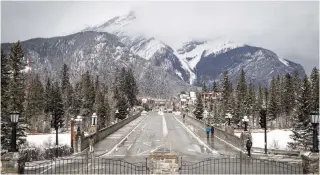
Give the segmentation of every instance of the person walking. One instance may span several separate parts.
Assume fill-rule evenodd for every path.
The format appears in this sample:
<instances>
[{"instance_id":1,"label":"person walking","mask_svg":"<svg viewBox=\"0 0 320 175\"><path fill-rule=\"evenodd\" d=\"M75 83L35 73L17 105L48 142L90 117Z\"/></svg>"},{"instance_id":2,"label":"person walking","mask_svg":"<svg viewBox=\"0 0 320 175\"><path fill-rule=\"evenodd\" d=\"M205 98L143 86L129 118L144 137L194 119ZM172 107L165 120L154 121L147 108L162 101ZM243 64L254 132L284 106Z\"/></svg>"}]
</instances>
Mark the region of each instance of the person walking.
<instances>
[{"instance_id":1,"label":"person walking","mask_svg":"<svg viewBox=\"0 0 320 175\"><path fill-rule=\"evenodd\" d=\"M249 158L251 155L252 141L251 142L250 138L248 138L246 145Z\"/></svg>"},{"instance_id":2,"label":"person walking","mask_svg":"<svg viewBox=\"0 0 320 175\"><path fill-rule=\"evenodd\" d=\"M211 132L211 128L208 124L206 128L207 138L209 138L209 133Z\"/></svg>"},{"instance_id":3,"label":"person walking","mask_svg":"<svg viewBox=\"0 0 320 175\"><path fill-rule=\"evenodd\" d=\"M214 135L214 128L212 124L211 129L211 137L215 136Z\"/></svg>"}]
</instances>

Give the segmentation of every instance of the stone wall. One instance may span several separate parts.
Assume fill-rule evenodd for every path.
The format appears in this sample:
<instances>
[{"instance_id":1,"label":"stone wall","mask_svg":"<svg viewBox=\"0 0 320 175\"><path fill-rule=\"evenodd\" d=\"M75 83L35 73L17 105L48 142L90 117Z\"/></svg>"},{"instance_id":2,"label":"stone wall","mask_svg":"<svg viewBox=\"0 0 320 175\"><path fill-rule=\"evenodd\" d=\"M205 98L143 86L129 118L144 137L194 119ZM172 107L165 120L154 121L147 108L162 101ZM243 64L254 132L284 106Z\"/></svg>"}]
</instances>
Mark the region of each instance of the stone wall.
<instances>
[{"instance_id":1,"label":"stone wall","mask_svg":"<svg viewBox=\"0 0 320 175\"><path fill-rule=\"evenodd\" d=\"M141 112L140 110L140 112L132 116L118 122L112 125L105 128L99 130L99 132L90 134L90 135L82 137L81 142L81 151L89 147L89 140L91 136L95 141L95 143L100 141L107 137L108 136L124 126L134 120L140 116ZM77 140L76 138L75 140ZM75 152L77 152L76 150Z\"/></svg>"}]
</instances>

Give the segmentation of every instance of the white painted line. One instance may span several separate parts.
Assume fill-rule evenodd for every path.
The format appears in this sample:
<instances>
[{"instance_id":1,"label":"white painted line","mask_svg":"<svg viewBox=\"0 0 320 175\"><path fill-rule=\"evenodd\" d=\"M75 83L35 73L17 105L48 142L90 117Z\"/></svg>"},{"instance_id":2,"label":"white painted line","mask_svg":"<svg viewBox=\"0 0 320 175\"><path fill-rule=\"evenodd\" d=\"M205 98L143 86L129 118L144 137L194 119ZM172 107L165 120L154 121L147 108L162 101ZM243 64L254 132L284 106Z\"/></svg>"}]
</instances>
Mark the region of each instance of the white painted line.
<instances>
[{"instance_id":1,"label":"white painted line","mask_svg":"<svg viewBox=\"0 0 320 175\"><path fill-rule=\"evenodd\" d=\"M162 116L162 123L163 133L163 137L166 137L168 134L168 130L167 126L166 121L163 115Z\"/></svg>"},{"instance_id":2,"label":"white painted line","mask_svg":"<svg viewBox=\"0 0 320 175\"><path fill-rule=\"evenodd\" d=\"M224 140L220 138L215 135L213 136L215 137L226 144L238 151L240 151L244 153L246 153L244 151L231 144ZM197 124L195 124L198 128L203 129Z\"/></svg>"},{"instance_id":3,"label":"white painted line","mask_svg":"<svg viewBox=\"0 0 320 175\"><path fill-rule=\"evenodd\" d=\"M127 150L131 150L129 149L131 148L133 144L130 144L128 148L127 149Z\"/></svg>"},{"instance_id":4,"label":"white painted line","mask_svg":"<svg viewBox=\"0 0 320 175\"><path fill-rule=\"evenodd\" d=\"M217 153L217 151L216 151L211 148L206 144L197 136L187 127L179 120L176 118L177 117L173 115L176 120L191 134L198 142L199 143L206 147L208 149L213 153Z\"/></svg>"},{"instance_id":5,"label":"white painted line","mask_svg":"<svg viewBox=\"0 0 320 175\"><path fill-rule=\"evenodd\" d=\"M151 145L144 142L143 143L144 145L151 146Z\"/></svg>"},{"instance_id":6,"label":"white painted line","mask_svg":"<svg viewBox=\"0 0 320 175\"><path fill-rule=\"evenodd\" d=\"M149 149L145 151L144 151L139 154L136 155L140 155L146 153L146 152L150 151L153 151ZM160 147L164 145L164 144L158 146L153 150L154 151Z\"/></svg>"},{"instance_id":7,"label":"white painted line","mask_svg":"<svg viewBox=\"0 0 320 175\"><path fill-rule=\"evenodd\" d=\"M140 126L141 123L145 120L146 120L146 119L148 116L148 115L144 117L146 118L144 118L139 122L137 126L135 126L135 128L131 131L117 144L108 152L107 153L100 156L97 157L99 158L103 156L108 155L109 155L123 142L135 129L139 126Z\"/></svg>"}]
</instances>

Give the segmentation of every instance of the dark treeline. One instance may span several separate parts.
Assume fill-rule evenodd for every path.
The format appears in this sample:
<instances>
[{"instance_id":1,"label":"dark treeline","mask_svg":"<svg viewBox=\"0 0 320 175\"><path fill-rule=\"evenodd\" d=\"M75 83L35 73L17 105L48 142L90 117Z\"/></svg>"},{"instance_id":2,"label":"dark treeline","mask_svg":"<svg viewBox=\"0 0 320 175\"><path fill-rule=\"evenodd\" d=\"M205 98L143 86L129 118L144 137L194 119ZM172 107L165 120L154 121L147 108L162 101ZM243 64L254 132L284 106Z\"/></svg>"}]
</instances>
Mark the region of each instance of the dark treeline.
<instances>
[{"instance_id":1,"label":"dark treeline","mask_svg":"<svg viewBox=\"0 0 320 175\"><path fill-rule=\"evenodd\" d=\"M214 117L214 123L225 123L226 121L225 116L227 112L233 115L232 122L235 126L239 125L243 116L250 116L250 127L259 128L259 113L261 109L267 109L267 116L268 126L272 128L290 128L293 132L292 137L295 143L291 143L292 148L302 148L306 149L312 142L312 128L310 118L310 113L314 110L319 111L319 70L315 67L309 76L306 76L301 79L299 74L295 72L291 74L279 75L272 78L267 87L263 87L259 84L257 88L251 83L247 83L245 72L242 71L235 86L232 85L228 76L228 72L225 71L222 78L219 83L215 82L209 88L204 82L202 89L203 92L207 92L211 91L220 92L222 97L220 101L208 101L204 100L204 106ZM201 105L196 104L198 111L203 111L203 109L199 109Z\"/></svg>"},{"instance_id":2,"label":"dark treeline","mask_svg":"<svg viewBox=\"0 0 320 175\"><path fill-rule=\"evenodd\" d=\"M91 117L94 112L98 117L98 127L101 128L108 126L115 118L124 119L130 111L130 110L137 102L138 88L132 70L123 68L116 71L114 82L110 88L100 80L98 75L94 77L88 71L81 75L81 79L73 85L70 82L69 68L65 63L62 67L59 79L54 80L47 77L43 84L39 75L33 72L27 81L28 74L24 71L25 67L23 50L20 41L12 45L9 56L1 51L1 135L2 149L8 149L10 146L11 133L10 116L10 112L17 111L21 114L19 119L17 135L18 139L17 144L20 145L26 142L26 131L39 132L49 132L51 127L52 119L54 117L59 120L60 126L68 127L71 119L79 115L83 116L84 121L85 131L91 124ZM120 112L115 116L116 109Z\"/></svg>"}]
</instances>

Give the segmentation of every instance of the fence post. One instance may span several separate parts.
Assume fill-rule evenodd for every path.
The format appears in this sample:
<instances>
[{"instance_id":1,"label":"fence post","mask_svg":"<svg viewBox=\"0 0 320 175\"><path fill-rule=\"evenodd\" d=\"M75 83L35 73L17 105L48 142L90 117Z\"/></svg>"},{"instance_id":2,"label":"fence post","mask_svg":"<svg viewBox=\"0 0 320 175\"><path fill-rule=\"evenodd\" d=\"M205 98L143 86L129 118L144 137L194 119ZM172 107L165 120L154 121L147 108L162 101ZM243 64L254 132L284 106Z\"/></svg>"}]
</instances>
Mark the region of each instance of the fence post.
<instances>
[{"instance_id":1,"label":"fence post","mask_svg":"<svg viewBox=\"0 0 320 175\"><path fill-rule=\"evenodd\" d=\"M146 159L146 174L148 174L148 167L147 156Z\"/></svg>"}]
</instances>

